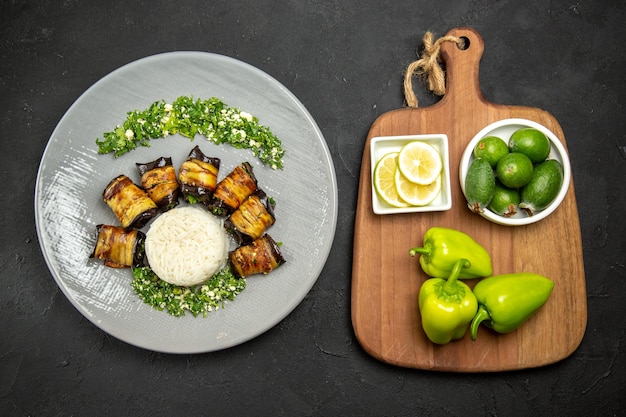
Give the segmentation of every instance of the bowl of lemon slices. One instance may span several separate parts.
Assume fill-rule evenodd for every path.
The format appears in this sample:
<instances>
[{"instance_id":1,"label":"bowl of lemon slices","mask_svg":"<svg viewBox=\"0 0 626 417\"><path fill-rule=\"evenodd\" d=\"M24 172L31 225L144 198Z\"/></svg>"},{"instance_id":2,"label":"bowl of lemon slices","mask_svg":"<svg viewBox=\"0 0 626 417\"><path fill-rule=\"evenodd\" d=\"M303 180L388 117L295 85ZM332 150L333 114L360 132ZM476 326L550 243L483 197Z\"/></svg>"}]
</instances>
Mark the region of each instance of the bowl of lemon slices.
<instances>
[{"instance_id":1,"label":"bowl of lemon slices","mask_svg":"<svg viewBox=\"0 0 626 417\"><path fill-rule=\"evenodd\" d=\"M449 210L452 206L449 163L448 140L447 136L443 134L425 135L387 136L373 137L370 142L372 190L372 206L375 214L386 214L407 213Z\"/></svg>"}]
</instances>

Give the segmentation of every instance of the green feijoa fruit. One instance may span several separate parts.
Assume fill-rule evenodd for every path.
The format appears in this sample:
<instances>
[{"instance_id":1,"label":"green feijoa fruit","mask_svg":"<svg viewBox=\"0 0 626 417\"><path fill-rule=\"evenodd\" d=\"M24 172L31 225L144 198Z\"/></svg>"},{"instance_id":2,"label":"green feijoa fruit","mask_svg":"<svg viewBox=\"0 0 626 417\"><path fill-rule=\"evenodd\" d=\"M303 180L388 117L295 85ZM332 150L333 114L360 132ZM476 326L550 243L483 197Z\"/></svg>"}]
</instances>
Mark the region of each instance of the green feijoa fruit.
<instances>
[{"instance_id":1,"label":"green feijoa fruit","mask_svg":"<svg viewBox=\"0 0 626 417\"><path fill-rule=\"evenodd\" d=\"M519 153L508 153L499 160L495 171L502 184L510 188L518 188L522 187L528 183L532 177L533 171L533 163L526 155Z\"/></svg>"},{"instance_id":2,"label":"green feijoa fruit","mask_svg":"<svg viewBox=\"0 0 626 417\"><path fill-rule=\"evenodd\" d=\"M551 149L551 145L549 140L544 133L534 128L529 127L516 130L511 136L509 140L509 148L511 152L517 152L525 155L535 164L542 162L548 157Z\"/></svg>"},{"instance_id":3,"label":"green feijoa fruit","mask_svg":"<svg viewBox=\"0 0 626 417\"><path fill-rule=\"evenodd\" d=\"M465 194L470 210L475 213L482 213L492 200L495 188L495 178L493 170L486 159L479 158L472 161L469 167L465 180Z\"/></svg>"},{"instance_id":4,"label":"green feijoa fruit","mask_svg":"<svg viewBox=\"0 0 626 417\"><path fill-rule=\"evenodd\" d=\"M563 166L556 160L549 159L539 164L534 169L532 178L521 190L520 196L521 200L519 207L531 216L537 212L544 209L552 203L559 193L564 179Z\"/></svg>"},{"instance_id":5,"label":"green feijoa fruit","mask_svg":"<svg viewBox=\"0 0 626 417\"><path fill-rule=\"evenodd\" d=\"M493 198L488 206L488 209L501 216L506 217L514 216L517 212L518 206L520 202L520 195L517 189L512 189L504 186L498 181L496 181Z\"/></svg>"},{"instance_id":6,"label":"green feijoa fruit","mask_svg":"<svg viewBox=\"0 0 626 417\"><path fill-rule=\"evenodd\" d=\"M490 164L493 169L498 162L500 158L509 153L509 149L507 143L497 136L488 136L481 139L474 148L473 155L476 158L482 158L487 160Z\"/></svg>"}]
</instances>

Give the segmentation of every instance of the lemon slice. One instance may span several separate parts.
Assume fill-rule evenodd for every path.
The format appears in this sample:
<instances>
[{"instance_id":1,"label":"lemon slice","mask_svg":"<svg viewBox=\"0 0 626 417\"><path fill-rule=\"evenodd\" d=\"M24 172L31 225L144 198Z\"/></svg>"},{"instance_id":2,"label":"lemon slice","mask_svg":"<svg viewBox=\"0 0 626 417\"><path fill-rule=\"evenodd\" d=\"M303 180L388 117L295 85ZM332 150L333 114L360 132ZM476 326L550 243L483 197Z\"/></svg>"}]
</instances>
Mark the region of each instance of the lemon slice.
<instances>
[{"instance_id":1,"label":"lemon slice","mask_svg":"<svg viewBox=\"0 0 626 417\"><path fill-rule=\"evenodd\" d=\"M373 184L376 191L381 198L390 205L394 207L406 207L409 205L399 197L396 187L395 174L397 170L397 164L398 152L390 152L392 153L385 154L376 164L373 175Z\"/></svg>"},{"instance_id":2,"label":"lemon slice","mask_svg":"<svg viewBox=\"0 0 626 417\"><path fill-rule=\"evenodd\" d=\"M401 172L408 181L418 184L425 185L432 184L442 171L443 163L440 155L436 148L427 143L420 141L413 141L403 146L398 156L398 166Z\"/></svg>"},{"instance_id":3,"label":"lemon slice","mask_svg":"<svg viewBox=\"0 0 626 417\"><path fill-rule=\"evenodd\" d=\"M438 175L432 183L424 185L422 184L417 184L408 180L398 168L395 174L395 184L397 192L402 200L414 206L424 206L429 204L439 195L441 188L441 175Z\"/></svg>"}]
</instances>

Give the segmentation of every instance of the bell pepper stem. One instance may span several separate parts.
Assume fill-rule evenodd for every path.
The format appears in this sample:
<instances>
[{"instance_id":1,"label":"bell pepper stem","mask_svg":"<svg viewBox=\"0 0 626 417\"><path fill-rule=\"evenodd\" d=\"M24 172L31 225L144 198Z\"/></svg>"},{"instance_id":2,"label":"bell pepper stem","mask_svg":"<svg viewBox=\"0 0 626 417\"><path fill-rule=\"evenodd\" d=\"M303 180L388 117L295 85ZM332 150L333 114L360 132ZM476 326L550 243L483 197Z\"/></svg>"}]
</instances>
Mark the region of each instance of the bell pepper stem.
<instances>
[{"instance_id":1,"label":"bell pepper stem","mask_svg":"<svg viewBox=\"0 0 626 417\"><path fill-rule=\"evenodd\" d=\"M427 247L417 247L409 250L409 254L412 258L418 254L423 255L427 255L427 256L431 255L432 251L432 249Z\"/></svg>"},{"instance_id":2,"label":"bell pepper stem","mask_svg":"<svg viewBox=\"0 0 626 417\"><path fill-rule=\"evenodd\" d=\"M462 269L470 266L470 262L466 259L459 259L454 265L450 274L446 281L446 282L443 288L445 292L451 294L457 292L456 285L456 281L457 281Z\"/></svg>"},{"instance_id":3,"label":"bell pepper stem","mask_svg":"<svg viewBox=\"0 0 626 417\"><path fill-rule=\"evenodd\" d=\"M475 341L477 336L478 329L481 323L486 320L490 320L491 316L485 306L480 304L478 310L471 323L470 327L470 331L471 339Z\"/></svg>"}]
</instances>

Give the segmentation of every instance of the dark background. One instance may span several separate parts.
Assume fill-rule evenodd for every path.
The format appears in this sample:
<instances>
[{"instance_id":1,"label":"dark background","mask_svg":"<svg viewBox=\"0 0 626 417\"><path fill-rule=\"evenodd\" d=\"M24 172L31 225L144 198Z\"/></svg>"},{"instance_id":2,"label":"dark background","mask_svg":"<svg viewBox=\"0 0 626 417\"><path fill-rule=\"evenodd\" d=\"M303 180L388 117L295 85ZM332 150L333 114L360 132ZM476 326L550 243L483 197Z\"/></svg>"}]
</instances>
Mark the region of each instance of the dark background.
<instances>
[{"instance_id":1,"label":"dark background","mask_svg":"<svg viewBox=\"0 0 626 417\"><path fill-rule=\"evenodd\" d=\"M626 1L557 0L397 1L348 0L290 1L18 1L0 0L0 166L2 170L0 288L0 416L194 416L207 415L400 416L625 415L626 378L625 353L626 279L625 220L626 141L625 84ZM199 50L227 55L256 66L279 80L303 102L319 125L331 151L337 175L340 205L335 241L325 269L305 300L283 322L248 343L223 351L197 355L168 355L138 349L107 335L82 316L60 292L41 255L35 228L33 198L39 160L54 128L71 104L92 84L118 67L149 55L174 50ZM403 69L414 59L425 31L432 30L437 38L458 25L476 28L486 43L481 68L481 83L485 97L491 102L543 108L555 116L563 128L569 148L581 224L588 299L588 324L583 342L570 357L544 368L492 374L453 374L404 369L384 364L367 355L356 341L350 321L350 297L353 227L362 150L370 125L380 114L403 106ZM419 83L416 87L421 107L437 101Z\"/></svg>"}]
</instances>

